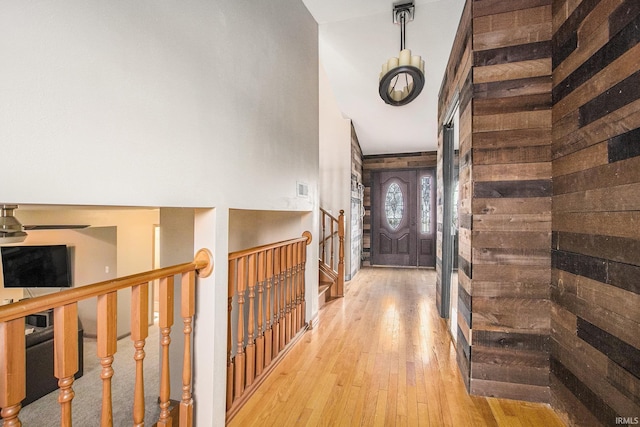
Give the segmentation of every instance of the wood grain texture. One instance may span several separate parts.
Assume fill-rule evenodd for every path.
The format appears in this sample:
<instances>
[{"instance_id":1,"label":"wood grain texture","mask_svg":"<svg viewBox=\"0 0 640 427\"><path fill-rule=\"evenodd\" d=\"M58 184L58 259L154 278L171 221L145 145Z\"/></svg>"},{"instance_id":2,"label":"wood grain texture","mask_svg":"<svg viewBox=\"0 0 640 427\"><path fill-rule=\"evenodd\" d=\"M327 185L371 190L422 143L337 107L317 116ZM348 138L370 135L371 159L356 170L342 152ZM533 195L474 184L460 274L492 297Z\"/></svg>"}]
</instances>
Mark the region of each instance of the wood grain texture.
<instances>
[{"instance_id":1,"label":"wood grain texture","mask_svg":"<svg viewBox=\"0 0 640 427\"><path fill-rule=\"evenodd\" d=\"M1 414L6 425L20 425L18 418L22 400L26 397L26 369L25 336L24 332L25 328L25 320L23 316L22 318L0 323L0 342L4 353L2 358L0 358L0 408L2 408Z\"/></svg>"},{"instance_id":2,"label":"wood grain texture","mask_svg":"<svg viewBox=\"0 0 640 427\"><path fill-rule=\"evenodd\" d=\"M473 143L474 149L481 149L494 148L498 149L511 148L517 148L523 146L545 146L550 144L551 136L551 129L536 129L520 129L501 131L473 133Z\"/></svg>"},{"instance_id":3,"label":"wood grain texture","mask_svg":"<svg viewBox=\"0 0 640 427\"><path fill-rule=\"evenodd\" d=\"M607 148L608 152L608 161L612 163L640 156L640 144L636 144L640 137L640 127L612 138L608 140L608 144Z\"/></svg>"},{"instance_id":4,"label":"wood grain texture","mask_svg":"<svg viewBox=\"0 0 640 427\"><path fill-rule=\"evenodd\" d=\"M640 157L632 157L625 160L583 170L567 175L555 177L553 184L554 195L576 192L627 185L640 181Z\"/></svg>"},{"instance_id":5,"label":"wood grain texture","mask_svg":"<svg viewBox=\"0 0 640 427\"><path fill-rule=\"evenodd\" d=\"M590 79L577 88L561 100L554 102L553 113L553 121L556 122L569 114L574 112L583 105L593 99L595 95L603 93L637 71L637 58L640 53L640 45L637 44L629 50L621 55L618 59L599 72L596 78Z\"/></svg>"},{"instance_id":6,"label":"wood grain texture","mask_svg":"<svg viewBox=\"0 0 640 427\"><path fill-rule=\"evenodd\" d=\"M551 56L551 44L549 40L550 33L544 35L541 39L545 41L537 41L483 50L476 50L474 53L474 66L479 67L502 64L547 58ZM548 25L550 30L550 24L546 24ZM476 41L477 35L474 39Z\"/></svg>"},{"instance_id":7,"label":"wood grain texture","mask_svg":"<svg viewBox=\"0 0 640 427\"><path fill-rule=\"evenodd\" d=\"M502 98L523 96L530 95L545 95L549 96L552 85L552 79L550 75L536 77L483 83L474 82L473 89L473 95L474 101L487 98Z\"/></svg>"},{"instance_id":8,"label":"wood grain texture","mask_svg":"<svg viewBox=\"0 0 640 427\"><path fill-rule=\"evenodd\" d=\"M640 212L636 211L622 211L620 212L587 212L565 213L553 213L553 228L557 231L564 231L574 233L604 235L626 238L640 239Z\"/></svg>"},{"instance_id":9,"label":"wood grain texture","mask_svg":"<svg viewBox=\"0 0 640 427\"><path fill-rule=\"evenodd\" d=\"M590 79L600 71L617 59L628 50L638 44L640 40L640 33L636 30L640 24L640 14L616 34L600 49L592 55L581 65L574 71L555 86L553 90L553 96L554 102L560 101L566 96L578 87Z\"/></svg>"},{"instance_id":10,"label":"wood grain texture","mask_svg":"<svg viewBox=\"0 0 640 427\"><path fill-rule=\"evenodd\" d=\"M640 266L640 241L628 238L623 238L601 235L560 232L554 232L553 245L554 249L567 252L580 253L584 255L606 259L626 264Z\"/></svg>"},{"instance_id":11,"label":"wood grain texture","mask_svg":"<svg viewBox=\"0 0 640 427\"><path fill-rule=\"evenodd\" d=\"M490 14L482 16L476 16L473 21L473 27L474 41L476 44L480 34L513 30L514 27L529 26L539 24L550 24L548 17L551 11L551 4L535 7L530 7L494 14ZM474 49L482 49L478 45L474 45ZM478 2L474 6L478 8Z\"/></svg>"},{"instance_id":12,"label":"wood grain texture","mask_svg":"<svg viewBox=\"0 0 640 427\"><path fill-rule=\"evenodd\" d=\"M562 157L553 163L553 174L554 178L560 176L569 174L581 171L609 163L609 150L608 143L603 142L572 154Z\"/></svg>"},{"instance_id":13,"label":"wood grain texture","mask_svg":"<svg viewBox=\"0 0 640 427\"><path fill-rule=\"evenodd\" d=\"M478 165L482 165L486 164L493 165L517 163L531 163L547 161L551 158L551 147L547 145L529 147L525 146L515 147L511 147L496 149L473 149L474 164Z\"/></svg>"},{"instance_id":14,"label":"wood grain texture","mask_svg":"<svg viewBox=\"0 0 640 427\"><path fill-rule=\"evenodd\" d=\"M551 97L550 93L513 96L499 98L497 97L478 99L474 99L473 103L475 115L488 115L515 112L526 111L547 110L551 108Z\"/></svg>"},{"instance_id":15,"label":"wood grain texture","mask_svg":"<svg viewBox=\"0 0 640 427\"><path fill-rule=\"evenodd\" d=\"M551 74L551 58L538 59L513 63L501 64L482 67L473 69L474 84L494 82L506 80L512 80L547 76Z\"/></svg>"},{"instance_id":16,"label":"wood grain texture","mask_svg":"<svg viewBox=\"0 0 640 427\"><path fill-rule=\"evenodd\" d=\"M475 0L473 3L474 6L473 11L473 16L474 18L482 16L495 15L518 10L534 8L541 6L546 6L552 4L551 0L513 0L506 2L499 0Z\"/></svg>"},{"instance_id":17,"label":"wood grain texture","mask_svg":"<svg viewBox=\"0 0 640 427\"><path fill-rule=\"evenodd\" d=\"M482 116L474 115L473 122L474 134L481 132L502 131L520 129L541 128L543 129L551 127L551 110L543 110L541 111L520 111L508 113Z\"/></svg>"},{"instance_id":18,"label":"wood grain texture","mask_svg":"<svg viewBox=\"0 0 640 427\"><path fill-rule=\"evenodd\" d=\"M552 184L550 179L538 179L536 180L523 180L501 181L489 181L475 182L472 195L476 198L537 198L551 196L552 188Z\"/></svg>"},{"instance_id":19,"label":"wood grain texture","mask_svg":"<svg viewBox=\"0 0 640 427\"><path fill-rule=\"evenodd\" d=\"M504 164L500 163L496 164L481 165L477 164L474 168L474 178L477 182L498 181L531 181L551 179L551 163L548 161L544 162L516 163Z\"/></svg>"},{"instance_id":20,"label":"wood grain texture","mask_svg":"<svg viewBox=\"0 0 640 427\"><path fill-rule=\"evenodd\" d=\"M593 10L580 25L579 29L570 35L572 41L568 41L562 46L557 46L558 54L553 57L554 71L557 81L562 81L571 73L606 44L610 38L610 34L608 20L609 14L621 4L624 0L605 0L598 3ZM569 45L576 43L573 47Z\"/></svg>"},{"instance_id":21,"label":"wood grain texture","mask_svg":"<svg viewBox=\"0 0 640 427\"><path fill-rule=\"evenodd\" d=\"M347 283L345 298L330 303L321 310L319 326L308 332L263 384L261 392L255 394L228 425L233 426L256 425L290 425L301 422L313 425L417 425L426 422L436 425L526 425L536 420L546 426L561 426L561 422L546 405L486 398L468 395L458 369L456 358L466 359L464 345L453 348L445 322L439 318L433 302L435 291L435 272L413 269L363 268L351 282ZM523 387L520 396L525 396Z\"/></svg>"},{"instance_id":22,"label":"wood grain texture","mask_svg":"<svg viewBox=\"0 0 640 427\"><path fill-rule=\"evenodd\" d=\"M577 296L580 286L585 277L557 269L552 269L552 285L551 289L552 299L556 303L577 316L579 316L622 340L635 347L640 349L640 339L637 333L638 323L631 319L629 315L620 315L610 311L599 305L593 305ZM575 330L571 337L575 336Z\"/></svg>"},{"instance_id":23,"label":"wood grain texture","mask_svg":"<svg viewBox=\"0 0 640 427\"><path fill-rule=\"evenodd\" d=\"M549 337L550 292L547 287L551 276L551 264L552 128L552 50L552 1L517 1L471 0L473 17L471 109L464 111L465 127L461 130L460 159L460 219L472 224L459 229L459 300L459 314L457 362L462 373L470 376L464 383L474 393L540 400L549 400L548 361L534 366L533 361L548 360L549 346L543 346L538 359L525 352L515 352L503 347L492 354L499 360L476 358L473 348L482 348L482 335L476 336L477 331L521 334L528 345L534 345L534 336ZM479 301L468 302L464 295L479 297ZM577 115L573 122L577 128ZM447 93L456 89L450 86Z\"/></svg>"},{"instance_id":24,"label":"wood grain texture","mask_svg":"<svg viewBox=\"0 0 640 427\"><path fill-rule=\"evenodd\" d=\"M557 195L554 199L554 207L559 212L596 212L619 211L640 210L640 183L634 183L619 186L581 191L565 194Z\"/></svg>"},{"instance_id":25,"label":"wood grain texture","mask_svg":"<svg viewBox=\"0 0 640 427\"><path fill-rule=\"evenodd\" d=\"M583 127L640 98L640 71L637 71L617 84L608 89L579 108L579 126Z\"/></svg>"},{"instance_id":26,"label":"wood grain texture","mask_svg":"<svg viewBox=\"0 0 640 427\"><path fill-rule=\"evenodd\" d=\"M533 212L540 214L551 214L551 197L533 197L531 198L510 198L506 199L496 198L475 198L473 201L473 214L526 214Z\"/></svg>"}]
</instances>

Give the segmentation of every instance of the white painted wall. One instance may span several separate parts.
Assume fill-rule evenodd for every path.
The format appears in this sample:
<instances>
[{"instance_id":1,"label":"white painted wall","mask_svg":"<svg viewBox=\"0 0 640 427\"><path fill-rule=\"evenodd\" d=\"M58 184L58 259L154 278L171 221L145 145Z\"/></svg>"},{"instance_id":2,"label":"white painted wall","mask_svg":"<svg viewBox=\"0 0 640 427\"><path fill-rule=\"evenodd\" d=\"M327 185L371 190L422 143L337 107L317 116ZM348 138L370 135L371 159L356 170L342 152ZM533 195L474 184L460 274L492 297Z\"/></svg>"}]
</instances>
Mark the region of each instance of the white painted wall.
<instances>
[{"instance_id":1,"label":"white painted wall","mask_svg":"<svg viewBox=\"0 0 640 427\"><path fill-rule=\"evenodd\" d=\"M324 68L320 64L319 73L320 109L319 113L320 129L319 137L320 141L320 206L337 218L341 209L345 210L345 258L346 274L349 274L351 238L350 228L351 206L351 121L344 118L339 108Z\"/></svg>"},{"instance_id":2,"label":"white painted wall","mask_svg":"<svg viewBox=\"0 0 640 427\"><path fill-rule=\"evenodd\" d=\"M0 70L0 91L3 101L0 107L0 139L15 161L4 162L1 201L20 203L150 206L221 206L275 210L313 210L317 193L318 150L317 25L301 2L282 0L266 2L153 1L119 2L72 0L65 2L3 2L0 6L0 52L4 62ZM308 182L311 198L296 198L296 181Z\"/></svg>"},{"instance_id":3,"label":"white painted wall","mask_svg":"<svg viewBox=\"0 0 640 427\"><path fill-rule=\"evenodd\" d=\"M309 213L305 213L285 211L268 211L238 210L234 209L229 212L229 251L232 252L250 248L274 242L301 237L304 230L312 232L315 230L304 228L308 223Z\"/></svg>"},{"instance_id":4,"label":"white painted wall","mask_svg":"<svg viewBox=\"0 0 640 427\"><path fill-rule=\"evenodd\" d=\"M102 227L115 227L114 253L117 258L109 272L104 274L105 263L99 270L96 266L94 274L76 277L75 285L84 285L110 279L147 271L153 268L153 226L159 223L158 209L124 209L110 208L106 209L40 206L36 205L21 205L14 213L23 225L88 225L93 228ZM45 231L28 231L28 237L23 244L33 244L47 240L47 244L66 244L77 232L69 230L49 230ZM130 292L118 291L118 337L130 332ZM76 250L81 265L87 262L91 265L102 258L93 245L83 245ZM85 330L88 335L96 334L89 322ZM83 321L88 318L86 314L93 310L88 306L84 310Z\"/></svg>"},{"instance_id":5,"label":"white painted wall","mask_svg":"<svg viewBox=\"0 0 640 427\"><path fill-rule=\"evenodd\" d=\"M30 231L22 245L67 245L70 253L70 264L73 288L116 278L117 269L117 227L93 227L84 229L72 230L67 229L59 230L46 230ZM97 333L97 317L96 298L79 302L78 307L78 315L82 322L85 335L95 337ZM59 288L30 288L24 291L24 297L36 296L60 292ZM117 334L121 336L131 331L129 322L121 322L129 319L128 304L126 310L126 319L119 319L117 330ZM131 299L122 291L118 291L118 302L127 301ZM123 304L118 304L119 312Z\"/></svg>"},{"instance_id":6,"label":"white painted wall","mask_svg":"<svg viewBox=\"0 0 640 427\"><path fill-rule=\"evenodd\" d=\"M215 341L198 339L195 345L199 410L195 411L198 426L224 424L224 349L226 342L226 302L216 292L226 287L225 261L228 250L228 209L245 209L310 212L303 220L305 229L318 230L318 50L317 25L301 2L289 0L262 2L211 2L206 0L111 2L92 0L69 0L65 2L4 2L0 4L0 94L0 140L13 160L3 163L2 203L177 207L205 208L196 219L194 251L201 242L213 244L217 270L200 296L197 317L214 330ZM296 196L297 181L309 184L309 197ZM309 259L317 261L317 246L309 246ZM210 370L203 368L202 359L209 363L221 363Z\"/></svg>"}]
</instances>

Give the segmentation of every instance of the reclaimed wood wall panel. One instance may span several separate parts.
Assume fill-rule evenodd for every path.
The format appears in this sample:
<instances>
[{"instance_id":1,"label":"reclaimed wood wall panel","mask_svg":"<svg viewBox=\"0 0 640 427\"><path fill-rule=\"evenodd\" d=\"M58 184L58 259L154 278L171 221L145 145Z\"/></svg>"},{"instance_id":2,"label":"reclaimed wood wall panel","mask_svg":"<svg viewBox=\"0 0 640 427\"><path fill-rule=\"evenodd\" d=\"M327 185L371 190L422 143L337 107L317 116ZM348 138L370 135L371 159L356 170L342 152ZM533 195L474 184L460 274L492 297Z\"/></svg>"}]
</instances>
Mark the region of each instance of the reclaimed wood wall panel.
<instances>
[{"instance_id":1,"label":"reclaimed wood wall panel","mask_svg":"<svg viewBox=\"0 0 640 427\"><path fill-rule=\"evenodd\" d=\"M351 123L351 210L350 208L351 216L348 220L352 223L349 228L351 233L351 249L352 255L350 268L348 268L346 280L350 280L360 269L362 265L363 231L365 229L364 218L360 218L362 211L359 207L363 206L364 196L364 192L360 193L360 186L363 186L362 181L363 168L362 151L354 126ZM370 224L367 224L365 228L370 229ZM358 206L358 209L354 208Z\"/></svg>"},{"instance_id":2,"label":"reclaimed wood wall panel","mask_svg":"<svg viewBox=\"0 0 640 427\"><path fill-rule=\"evenodd\" d=\"M553 117L552 146L553 166L551 320L551 368L552 402L573 425L583 422L585 412L592 425L616 425L616 418L640 415L640 282L640 143L640 3L636 0L553 0Z\"/></svg>"},{"instance_id":3,"label":"reclaimed wood wall panel","mask_svg":"<svg viewBox=\"0 0 640 427\"><path fill-rule=\"evenodd\" d=\"M505 2L478 0L473 2L473 90L472 161L473 165L472 198L472 260L473 275L471 283L472 313L470 391L476 394L544 401L549 401L549 363L551 254L552 138L552 1L513 1Z\"/></svg>"}]
</instances>

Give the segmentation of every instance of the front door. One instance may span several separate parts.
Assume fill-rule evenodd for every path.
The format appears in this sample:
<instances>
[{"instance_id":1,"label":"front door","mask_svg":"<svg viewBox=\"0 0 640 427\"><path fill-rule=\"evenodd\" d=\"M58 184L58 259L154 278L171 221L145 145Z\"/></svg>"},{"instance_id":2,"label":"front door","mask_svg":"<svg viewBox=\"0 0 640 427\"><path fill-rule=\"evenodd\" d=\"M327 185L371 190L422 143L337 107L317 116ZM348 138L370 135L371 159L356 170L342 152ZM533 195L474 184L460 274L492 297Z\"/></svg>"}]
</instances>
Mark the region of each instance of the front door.
<instances>
[{"instance_id":1,"label":"front door","mask_svg":"<svg viewBox=\"0 0 640 427\"><path fill-rule=\"evenodd\" d=\"M435 267L435 174L433 169L416 169L412 170L378 171L373 173L372 199L372 265L413 266Z\"/></svg>"}]
</instances>

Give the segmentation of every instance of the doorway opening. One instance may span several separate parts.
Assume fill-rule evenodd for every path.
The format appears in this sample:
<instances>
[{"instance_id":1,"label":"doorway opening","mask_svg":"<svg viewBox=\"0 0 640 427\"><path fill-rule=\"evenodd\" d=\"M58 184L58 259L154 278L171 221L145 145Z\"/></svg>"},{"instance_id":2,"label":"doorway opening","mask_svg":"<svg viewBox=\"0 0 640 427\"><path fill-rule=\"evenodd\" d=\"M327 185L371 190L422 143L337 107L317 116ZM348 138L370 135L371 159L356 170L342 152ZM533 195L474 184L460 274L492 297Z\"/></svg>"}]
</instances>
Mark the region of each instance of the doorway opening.
<instances>
[{"instance_id":1,"label":"doorway opening","mask_svg":"<svg viewBox=\"0 0 640 427\"><path fill-rule=\"evenodd\" d=\"M371 261L372 265L416 267L435 267L436 219L436 193L435 170L431 168L373 171L372 176L373 180L372 191L372 248Z\"/></svg>"},{"instance_id":2,"label":"doorway opening","mask_svg":"<svg viewBox=\"0 0 640 427\"><path fill-rule=\"evenodd\" d=\"M441 305L439 309L441 317L449 319L448 322L452 338L455 342L457 337L458 297L458 253L459 227L458 210L459 188L459 109L457 101L449 115L443 129L443 212L442 245L442 280Z\"/></svg>"}]
</instances>

